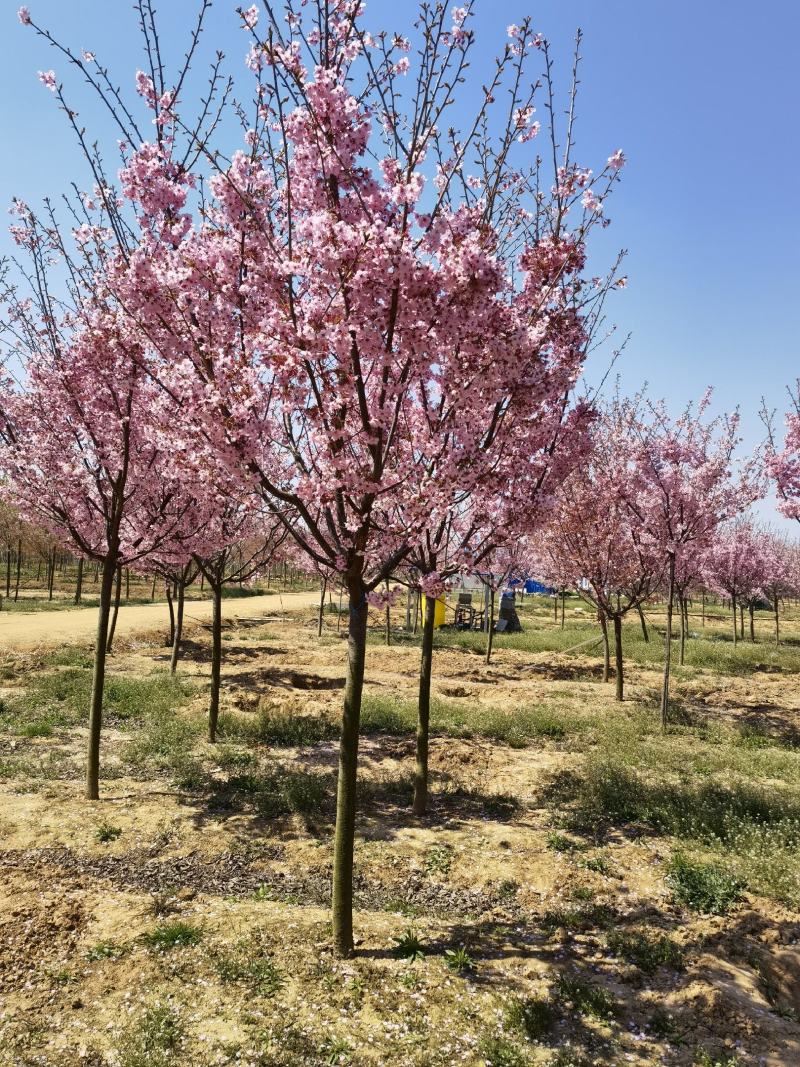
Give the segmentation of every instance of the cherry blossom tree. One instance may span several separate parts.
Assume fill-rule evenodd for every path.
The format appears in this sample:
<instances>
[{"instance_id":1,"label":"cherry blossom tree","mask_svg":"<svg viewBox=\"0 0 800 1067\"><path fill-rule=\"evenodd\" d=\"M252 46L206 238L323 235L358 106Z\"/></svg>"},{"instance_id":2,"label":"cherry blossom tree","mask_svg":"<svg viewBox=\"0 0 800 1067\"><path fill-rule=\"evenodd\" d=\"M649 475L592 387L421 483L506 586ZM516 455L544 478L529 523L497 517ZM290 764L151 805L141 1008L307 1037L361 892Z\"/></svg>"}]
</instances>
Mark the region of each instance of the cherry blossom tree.
<instances>
[{"instance_id":1,"label":"cherry blossom tree","mask_svg":"<svg viewBox=\"0 0 800 1067\"><path fill-rule=\"evenodd\" d=\"M757 457L750 458L737 465L734 454L738 444L739 413L723 417L708 418L711 395L708 391L696 407L688 406L676 419L671 418L664 403L647 401L642 394L630 400L614 399L613 416L618 426L617 445L630 472L623 498L642 534L665 561L667 576L667 616L661 710L662 728L667 729L673 612L678 555L692 545L700 547L708 544L718 526L741 513L761 495L762 481Z\"/></svg>"}]
</instances>

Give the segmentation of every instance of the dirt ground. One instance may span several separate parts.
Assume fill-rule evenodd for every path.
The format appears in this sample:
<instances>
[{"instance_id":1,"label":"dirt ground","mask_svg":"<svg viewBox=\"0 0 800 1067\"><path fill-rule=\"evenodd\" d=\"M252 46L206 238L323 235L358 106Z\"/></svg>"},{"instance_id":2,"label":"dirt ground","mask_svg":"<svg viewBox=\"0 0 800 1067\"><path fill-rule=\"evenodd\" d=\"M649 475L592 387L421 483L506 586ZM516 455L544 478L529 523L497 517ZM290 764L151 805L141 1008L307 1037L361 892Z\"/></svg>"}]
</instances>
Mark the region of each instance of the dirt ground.
<instances>
[{"instance_id":1,"label":"dirt ground","mask_svg":"<svg viewBox=\"0 0 800 1067\"><path fill-rule=\"evenodd\" d=\"M0 649L32 649L44 646L53 646L61 642L78 642L93 638L97 625L97 608L77 608L69 611L49 611L0 613ZM223 618L230 619L257 617L267 612L304 609L318 602L318 594L305 592L293 593L276 592L268 595L223 600ZM120 605L116 632L123 636L151 631L166 624L168 608L164 602L144 605ZM187 626L211 620L211 602L192 600L185 604Z\"/></svg>"},{"instance_id":2,"label":"dirt ground","mask_svg":"<svg viewBox=\"0 0 800 1067\"><path fill-rule=\"evenodd\" d=\"M415 820L408 805L408 778L413 762L413 736L366 728L361 750L362 801L357 830L356 957L339 962L328 949L328 911L337 720L344 677L344 640L329 617L322 640L316 636L310 593L226 602L223 716L238 724L213 748L197 732L184 742L157 737L138 762L129 754L140 735L138 721L110 718L104 731L102 800L92 805L82 798L83 723L58 725L50 735L23 734L0 720L0 1065L129 1067L220 1064L558 1065L619 1064L792 1067L800 1064L800 912L747 891L727 914L698 914L675 902L664 875L675 841L636 822L590 834L563 833L553 785L585 764L599 744L590 724L648 707L660 674L651 666L631 666L625 711L599 679L598 658L504 648L501 640L490 667L471 649L445 646L435 653L434 696L469 716L545 705L588 732L544 732L519 747L480 736L435 736L432 741L433 803L429 817ZM701 708L710 724L768 706L774 723L800 727L800 698L794 675L764 672L732 677L698 669L677 683L683 700ZM73 670L34 650L46 632L53 644L90 638L93 612L0 620L0 640L7 649L4 702L12 711L36 676ZM144 632L163 622L162 607L122 609L114 678L161 677L168 653ZM415 699L418 648L379 645L379 618L368 653L366 703ZM173 715L177 725L204 722L208 668L206 616L192 603L186 655L179 671L188 693ZM613 949L617 932L670 939L680 962L639 965ZM312 739L258 735L257 725L299 720L332 727ZM286 811L252 786L258 775L289 796ZM398 942L411 930L422 947L410 956ZM309 783L322 783L318 806L305 800ZM173 749L192 749L189 771ZM298 609L289 620L274 609Z\"/></svg>"}]
</instances>

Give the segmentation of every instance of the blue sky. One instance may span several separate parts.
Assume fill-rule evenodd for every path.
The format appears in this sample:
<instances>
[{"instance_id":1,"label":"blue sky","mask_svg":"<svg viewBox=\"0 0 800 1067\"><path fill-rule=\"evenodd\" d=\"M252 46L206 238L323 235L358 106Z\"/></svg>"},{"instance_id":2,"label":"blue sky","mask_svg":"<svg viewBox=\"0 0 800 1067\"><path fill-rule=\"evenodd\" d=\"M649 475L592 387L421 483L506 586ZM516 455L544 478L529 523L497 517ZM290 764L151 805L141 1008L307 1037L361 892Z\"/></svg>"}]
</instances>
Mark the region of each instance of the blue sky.
<instances>
[{"instance_id":1,"label":"blue sky","mask_svg":"<svg viewBox=\"0 0 800 1067\"><path fill-rule=\"evenodd\" d=\"M612 150L622 146L630 162L610 208L613 224L603 237L604 250L627 247L629 288L615 298L611 315L621 334L633 334L618 367L624 389L632 391L645 383L676 410L712 384L718 410L742 407L744 441L751 447L763 436L758 414L762 394L769 405L785 409L785 387L800 374L800 266L800 212L794 188L800 168L799 88L797 42L800 37L800 4L793 0L601 0L526 0L476 0L481 65L505 42L505 26L532 12L535 24L553 43L561 79L567 79L570 44L578 25L585 33L576 154L586 165L600 167ZM85 172L54 98L36 79L36 70L52 68L66 76L65 64L16 19L17 0L0 0L0 142L4 149L0 180L0 204L18 194L33 203L47 193L56 198L70 180L86 185ZM143 60L130 0L28 0L33 16L75 47L97 51L127 89ZM225 50L231 68L239 72L246 45L230 0L215 0L204 48ZM162 37L175 55L183 49L196 0L160 0ZM368 0L368 24L380 28L406 30L415 5L409 0ZM82 122L105 137L111 133L86 95L76 92ZM589 367L589 377L598 379L606 365L603 353ZM10 249L2 232L0 252Z\"/></svg>"}]
</instances>

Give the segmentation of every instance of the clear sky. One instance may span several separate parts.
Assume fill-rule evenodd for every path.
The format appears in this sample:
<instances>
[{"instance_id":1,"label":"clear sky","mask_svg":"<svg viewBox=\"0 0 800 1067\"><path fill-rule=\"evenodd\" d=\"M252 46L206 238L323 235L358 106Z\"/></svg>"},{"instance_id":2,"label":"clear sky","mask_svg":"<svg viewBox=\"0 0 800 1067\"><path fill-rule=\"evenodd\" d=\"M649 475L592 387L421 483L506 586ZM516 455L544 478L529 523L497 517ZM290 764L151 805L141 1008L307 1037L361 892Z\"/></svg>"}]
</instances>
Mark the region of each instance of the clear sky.
<instances>
[{"instance_id":1,"label":"clear sky","mask_svg":"<svg viewBox=\"0 0 800 1067\"><path fill-rule=\"evenodd\" d=\"M562 80L567 78L570 43L578 26L585 32L576 156L588 166L601 166L611 152L621 146L630 160L609 210L614 222L602 239L608 248L628 248L629 289L615 298L612 314L621 334L633 335L618 367L624 389L631 391L645 383L676 410L711 384L715 389L715 410L742 408L744 440L751 447L764 435L757 415L762 394L770 406L785 409L785 387L800 375L800 199L794 190L800 173L800 61L800 2L796 0L543 0L476 0L479 65L504 44L506 25L529 14L554 47ZM16 19L18 0L0 0L0 145L0 204L16 194L33 203L46 193L56 198L70 180L89 184L53 95L37 82L36 70L53 68L71 86L65 63ZM108 63L127 90L143 60L130 0L28 0L33 16L75 47L93 50ZM231 69L240 70L246 46L231 0L215 0L204 48L225 50ZM182 53L196 0L160 0L162 37L169 52ZM367 0L369 26L407 31L415 6L411 0ZM104 137L111 132L87 97L78 92L81 121ZM589 368L590 378L601 376L604 355ZM1 233L0 252L9 251L9 241Z\"/></svg>"}]
</instances>

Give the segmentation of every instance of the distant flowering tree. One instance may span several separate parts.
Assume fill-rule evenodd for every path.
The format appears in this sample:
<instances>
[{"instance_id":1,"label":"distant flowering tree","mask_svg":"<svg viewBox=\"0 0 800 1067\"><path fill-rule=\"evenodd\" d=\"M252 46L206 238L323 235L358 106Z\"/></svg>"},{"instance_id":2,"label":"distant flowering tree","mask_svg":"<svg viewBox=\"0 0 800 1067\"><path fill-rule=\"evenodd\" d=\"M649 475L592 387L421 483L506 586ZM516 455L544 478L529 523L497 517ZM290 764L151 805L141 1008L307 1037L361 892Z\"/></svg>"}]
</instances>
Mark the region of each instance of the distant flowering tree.
<instances>
[{"instance_id":1,"label":"distant flowering tree","mask_svg":"<svg viewBox=\"0 0 800 1067\"><path fill-rule=\"evenodd\" d=\"M58 315L47 282L50 257L59 251L31 213L24 211L16 235L32 257L34 289L28 297L9 284L0 296L7 312L0 326L14 356L26 369L20 388L7 371L0 390L0 465L5 475L1 490L29 522L41 524L85 559L96 560L101 566L100 601L89 724L87 797L99 798L99 755L106 656L114 579L120 568L135 565L181 535L186 512L174 506L181 475L157 442L162 396L146 371L140 339L108 292L90 282L75 289L75 307Z\"/></svg>"},{"instance_id":2,"label":"distant flowering tree","mask_svg":"<svg viewBox=\"0 0 800 1067\"><path fill-rule=\"evenodd\" d=\"M557 504L542 548L550 562L549 571L563 576L597 610L607 650L607 624L610 619L614 629L616 697L621 702L624 696L622 624L626 614L649 598L663 574L663 558L646 535L638 518L625 503L628 473L625 452L618 448L617 432L619 424L613 413L600 413L591 430L591 450L586 460L565 480L558 493Z\"/></svg>"},{"instance_id":3,"label":"distant flowering tree","mask_svg":"<svg viewBox=\"0 0 800 1067\"><path fill-rule=\"evenodd\" d=\"M743 513L762 493L762 480L757 456L746 460L737 468L734 454L739 442L738 413L722 418L707 418L711 395L708 391L696 407L689 406L675 420L670 417L663 402L649 402L641 395L631 400L615 400L612 412L618 426L617 447L624 456L629 474L622 497L642 535L665 560L667 576L667 620L661 708L662 727L667 728L673 609L678 555L690 546L707 546L719 525Z\"/></svg>"},{"instance_id":4,"label":"distant flowering tree","mask_svg":"<svg viewBox=\"0 0 800 1067\"><path fill-rule=\"evenodd\" d=\"M707 584L715 591L729 598L731 603L733 627L733 642L736 647L738 635L737 610L748 604L751 620L751 640L755 640L752 611L754 600L762 595L769 578L769 573L766 555L763 550L766 540L764 531L745 518L741 518L718 530L704 553L704 573Z\"/></svg>"}]
</instances>

